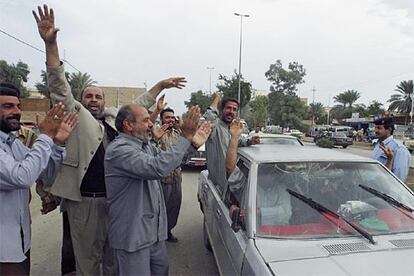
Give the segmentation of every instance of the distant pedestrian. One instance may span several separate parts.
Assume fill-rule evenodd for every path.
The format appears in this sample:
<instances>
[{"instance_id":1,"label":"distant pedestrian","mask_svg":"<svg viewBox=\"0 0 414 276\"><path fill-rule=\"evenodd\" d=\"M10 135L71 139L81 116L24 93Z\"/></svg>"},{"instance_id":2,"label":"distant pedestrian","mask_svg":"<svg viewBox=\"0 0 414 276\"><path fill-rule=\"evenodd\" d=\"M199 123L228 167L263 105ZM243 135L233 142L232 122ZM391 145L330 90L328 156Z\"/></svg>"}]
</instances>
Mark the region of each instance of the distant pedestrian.
<instances>
[{"instance_id":1,"label":"distant pedestrian","mask_svg":"<svg viewBox=\"0 0 414 276\"><path fill-rule=\"evenodd\" d=\"M381 118L374 121L375 127L375 132L379 140L377 144L376 144L372 153L372 158L377 160L388 167L398 178L404 182L407 178L409 172L409 168L411 163L411 156L409 152L405 146L401 143L393 138L394 127L394 123L392 118Z\"/></svg>"}]
</instances>

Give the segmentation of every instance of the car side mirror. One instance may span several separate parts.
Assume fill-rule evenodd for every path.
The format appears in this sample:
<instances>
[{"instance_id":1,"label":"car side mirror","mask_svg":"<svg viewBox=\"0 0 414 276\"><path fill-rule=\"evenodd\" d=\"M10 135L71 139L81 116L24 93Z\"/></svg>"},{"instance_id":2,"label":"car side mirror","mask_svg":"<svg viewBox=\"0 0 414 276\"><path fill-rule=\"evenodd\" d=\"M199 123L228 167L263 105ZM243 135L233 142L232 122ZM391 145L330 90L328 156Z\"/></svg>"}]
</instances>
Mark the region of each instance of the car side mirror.
<instances>
[{"instance_id":1,"label":"car side mirror","mask_svg":"<svg viewBox=\"0 0 414 276\"><path fill-rule=\"evenodd\" d=\"M229 211L229 215L231 219L232 222L231 227L233 231L237 233L240 229L241 228L240 221L240 207L239 207L236 205L231 205Z\"/></svg>"}]
</instances>

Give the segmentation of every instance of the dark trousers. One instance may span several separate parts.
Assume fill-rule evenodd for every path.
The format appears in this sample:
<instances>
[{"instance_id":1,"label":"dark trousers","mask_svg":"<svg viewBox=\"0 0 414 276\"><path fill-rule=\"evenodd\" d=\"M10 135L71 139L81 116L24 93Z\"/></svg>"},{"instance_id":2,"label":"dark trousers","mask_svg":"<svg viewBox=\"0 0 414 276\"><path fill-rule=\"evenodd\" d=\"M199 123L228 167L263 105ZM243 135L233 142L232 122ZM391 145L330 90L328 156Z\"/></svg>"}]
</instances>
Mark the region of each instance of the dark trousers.
<instances>
[{"instance_id":1,"label":"dark trousers","mask_svg":"<svg viewBox=\"0 0 414 276\"><path fill-rule=\"evenodd\" d=\"M65 211L66 212L62 212L63 228L63 236L61 252L61 274L63 275L76 271L75 260L71 237L70 230L69 222L67 212Z\"/></svg>"},{"instance_id":2,"label":"dark trousers","mask_svg":"<svg viewBox=\"0 0 414 276\"><path fill-rule=\"evenodd\" d=\"M181 185L182 179L181 174L174 177L174 180L172 184L162 183L164 198L166 207L168 227L168 233L176 226L178 218L182 200L182 190Z\"/></svg>"},{"instance_id":3,"label":"dark trousers","mask_svg":"<svg viewBox=\"0 0 414 276\"><path fill-rule=\"evenodd\" d=\"M0 275L2 276L15 275L29 275L30 273L30 250L28 250L26 254L25 254L27 258L22 262L18 263L0 263Z\"/></svg>"}]
</instances>

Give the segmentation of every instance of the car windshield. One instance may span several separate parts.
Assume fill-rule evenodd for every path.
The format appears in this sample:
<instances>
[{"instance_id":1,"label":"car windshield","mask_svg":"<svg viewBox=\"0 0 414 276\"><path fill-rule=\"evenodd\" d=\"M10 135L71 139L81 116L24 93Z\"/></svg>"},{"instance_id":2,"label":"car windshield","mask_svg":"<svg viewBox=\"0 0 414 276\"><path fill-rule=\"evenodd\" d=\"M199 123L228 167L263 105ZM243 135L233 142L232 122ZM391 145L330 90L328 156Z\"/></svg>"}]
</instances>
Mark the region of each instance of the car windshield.
<instances>
[{"instance_id":1,"label":"car windshield","mask_svg":"<svg viewBox=\"0 0 414 276\"><path fill-rule=\"evenodd\" d=\"M346 138L347 137L345 133L341 132L336 132L335 134L334 132L332 136L336 138Z\"/></svg>"},{"instance_id":2,"label":"car windshield","mask_svg":"<svg viewBox=\"0 0 414 276\"><path fill-rule=\"evenodd\" d=\"M361 235L345 221L351 222L370 234L374 235L414 231L414 195L380 165L376 163L334 162L297 162L293 163L271 163L259 165L257 187L257 234L261 236L309 238L322 237L339 237L353 235ZM336 214L316 210L315 205L300 199L292 194L302 195Z\"/></svg>"},{"instance_id":3,"label":"car windshield","mask_svg":"<svg viewBox=\"0 0 414 276\"><path fill-rule=\"evenodd\" d=\"M260 143L263 144L273 144L290 145L301 145L301 143L296 139L280 137L260 137Z\"/></svg>"}]
</instances>

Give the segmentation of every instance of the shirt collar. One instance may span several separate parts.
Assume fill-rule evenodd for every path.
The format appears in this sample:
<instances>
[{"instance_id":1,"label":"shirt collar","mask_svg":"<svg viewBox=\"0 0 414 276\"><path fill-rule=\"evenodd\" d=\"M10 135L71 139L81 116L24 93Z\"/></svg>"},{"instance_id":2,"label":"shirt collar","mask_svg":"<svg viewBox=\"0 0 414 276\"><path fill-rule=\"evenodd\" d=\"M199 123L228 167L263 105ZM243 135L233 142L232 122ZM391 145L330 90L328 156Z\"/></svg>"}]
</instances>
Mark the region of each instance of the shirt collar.
<instances>
[{"instance_id":1,"label":"shirt collar","mask_svg":"<svg viewBox=\"0 0 414 276\"><path fill-rule=\"evenodd\" d=\"M134 142L135 143L140 147L144 147L144 146L148 145L148 141L144 141L140 138L134 137L134 136L123 133L120 133L119 136L125 138L130 141Z\"/></svg>"},{"instance_id":2,"label":"shirt collar","mask_svg":"<svg viewBox=\"0 0 414 276\"><path fill-rule=\"evenodd\" d=\"M16 138L16 136L14 134L10 133L8 134L2 131L0 131L0 139L1 141L6 143L10 145L13 143Z\"/></svg>"},{"instance_id":3,"label":"shirt collar","mask_svg":"<svg viewBox=\"0 0 414 276\"><path fill-rule=\"evenodd\" d=\"M392 135L390 136L383 141L384 144L386 145L393 140L393 136Z\"/></svg>"}]
</instances>

